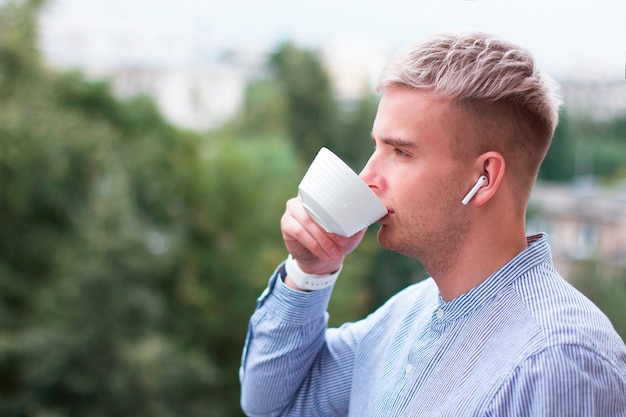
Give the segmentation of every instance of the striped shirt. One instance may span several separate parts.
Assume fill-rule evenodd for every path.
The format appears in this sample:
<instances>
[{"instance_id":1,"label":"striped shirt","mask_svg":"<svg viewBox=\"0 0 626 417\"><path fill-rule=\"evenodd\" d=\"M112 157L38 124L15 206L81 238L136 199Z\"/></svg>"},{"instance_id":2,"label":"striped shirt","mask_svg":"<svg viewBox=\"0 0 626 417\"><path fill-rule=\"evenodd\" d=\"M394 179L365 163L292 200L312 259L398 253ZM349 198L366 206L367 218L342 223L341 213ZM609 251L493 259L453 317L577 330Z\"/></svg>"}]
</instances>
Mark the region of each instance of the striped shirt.
<instances>
[{"instance_id":1,"label":"striped shirt","mask_svg":"<svg viewBox=\"0 0 626 417\"><path fill-rule=\"evenodd\" d=\"M284 267L279 267L270 280L251 319L240 368L241 404L248 416L583 416L626 417L626 347L606 317L585 297L560 277L554 268L546 235L528 237L528 247L481 284L450 302L444 302L431 278L410 286L397 294L376 311L363 320L328 330L326 311L332 288L307 293L293 290L283 284Z\"/></svg>"}]
</instances>

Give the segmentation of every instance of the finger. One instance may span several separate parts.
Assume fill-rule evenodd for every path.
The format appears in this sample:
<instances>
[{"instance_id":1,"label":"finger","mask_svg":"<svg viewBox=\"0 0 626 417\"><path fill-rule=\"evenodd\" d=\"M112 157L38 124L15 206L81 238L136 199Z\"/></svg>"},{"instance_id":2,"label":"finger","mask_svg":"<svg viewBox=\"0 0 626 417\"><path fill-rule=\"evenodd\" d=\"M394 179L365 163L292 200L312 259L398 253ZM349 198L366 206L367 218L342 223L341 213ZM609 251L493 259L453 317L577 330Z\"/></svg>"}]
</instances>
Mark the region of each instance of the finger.
<instances>
[{"instance_id":1,"label":"finger","mask_svg":"<svg viewBox=\"0 0 626 417\"><path fill-rule=\"evenodd\" d=\"M284 230L288 233L284 237L289 249L291 249L290 241L297 250L299 244L307 251L297 255L292 251L290 251L296 258L304 256L310 253L321 259L327 260L339 257L340 250L337 245L326 233L315 224L311 223L307 217L301 218L292 217L293 226L287 226Z\"/></svg>"},{"instance_id":2,"label":"finger","mask_svg":"<svg viewBox=\"0 0 626 417\"><path fill-rule=\"evenodd\" d=\"M286 214L291 216L286 218L287 222L293 219L296 223L287 223L289 232L288 235L299 242L311 252L322 259L339 259L343 256L342 245L345 241L342 238L327 232L312 219L303 207L300 199L296 198L289 201L287 205L287 210Z\"/></svg>"}]
</instances>

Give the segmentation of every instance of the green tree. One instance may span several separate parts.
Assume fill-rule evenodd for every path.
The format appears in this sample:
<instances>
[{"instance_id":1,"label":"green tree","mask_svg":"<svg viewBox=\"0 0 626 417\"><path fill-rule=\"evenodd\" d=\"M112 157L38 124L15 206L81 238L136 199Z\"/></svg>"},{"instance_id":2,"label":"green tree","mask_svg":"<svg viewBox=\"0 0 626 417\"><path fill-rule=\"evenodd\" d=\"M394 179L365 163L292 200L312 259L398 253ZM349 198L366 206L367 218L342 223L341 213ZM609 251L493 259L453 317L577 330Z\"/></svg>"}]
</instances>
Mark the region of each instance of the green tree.
<instances>
[{"instance_id":1,"label":"green tree","mask_svg":"<svg viewBox=\"0 0 626 417\"><path fill-rule=\"evenodd\" d=\"M595 173L602 178L609 182L615 180L622 180L626 178L626 115L621 114L604 121L596 122L598 134L597 135L598 140L593 149L592 153L594 160Z\"/></svg>"},{"instance_id":2,"label":"green tree","mask_svg":"<svg viewBox=\"0 0 626 417\"><path fill-rule=\"evenodd\" d=\"M626 171L626 139L622 130L623 116L617 115L606 120L594 118L586 114L579 114L569 119L570 130L574 140L575 157L574 176L593 176L605 182L624 179Z\"/></svg>"},{"instance_id":3,"label":"green tree","mask_svg":"<svg viewBox=\"0 0 626 417\"><path fill-rule=\"evenodd\" d=\"M373 94L366 94L356 102L354 108L350 109L346 109L338 113L340 118L340 131L333 150L345 160L355 171L359 172L365 165L374 150L373 144L371 141L371 133L373 122L378 108L379 97Z\"/></svg>"},{"instance_id":4,"label":"green tree","mask_svg":"<svg viewBox=\"0 0 626 417\"><path fill-rule=\"evenodd\" d=\"M270 64L283 91L286 107L286 125L288 134L301 156L303 161L310 162L322 146L332 147L336 141L337 129L336 113L337 109L330 81L317 56L311 51L299 48L291 43L285 43L279 47L277 51L272 54Z\"/></svg>"},{"instance_id":5,"label":"green tree","mask_svg":"<svg viewBox=\"0 0 626 417\"><path fill-rule=\"evenodd\" d=\"M107 82L90 82L78 74L58 74L45 68L35 46L35 21L38 2L4 5L0 14L0 228L0 415L20 416L55 415L105 416L128 415L165 416L239 416L237 370L248 318L264 283L261 277L285 256L278 224L286 199L293 194L296 178L302 173L291 147L280 139L268 142L214 137L207 138L172 127L162 119L151 100L140 97L124 102L114 98Z\"/></svg>"},{"instance_id":6,"label":"green tree","mask_svg":"<svg viewBox=\"0 0 626 417\"><path fill-rule=\"evenodd\" d=\"M256 140L279 136L283 137L286 136L286 120L287 110L285 97L277 80L272 78L259 78L251 81L247 86L244 101L243 107L237 115L220 127L220 131L225 132L234 137L254 137Z\"/></svg>"},{"instance_id":7,"label":"green tree","mask_svg":"<svg viewBox=\"0 0 626 417\"><path fill-rule=\"evenodd\" d=\"M570 118L567 112L562 113L550 147L542 164L539 174L539 179L547 181L562 182L570 181L574 175L576 152L576 139L573 133Z\"/></svg>"}]
</instances>

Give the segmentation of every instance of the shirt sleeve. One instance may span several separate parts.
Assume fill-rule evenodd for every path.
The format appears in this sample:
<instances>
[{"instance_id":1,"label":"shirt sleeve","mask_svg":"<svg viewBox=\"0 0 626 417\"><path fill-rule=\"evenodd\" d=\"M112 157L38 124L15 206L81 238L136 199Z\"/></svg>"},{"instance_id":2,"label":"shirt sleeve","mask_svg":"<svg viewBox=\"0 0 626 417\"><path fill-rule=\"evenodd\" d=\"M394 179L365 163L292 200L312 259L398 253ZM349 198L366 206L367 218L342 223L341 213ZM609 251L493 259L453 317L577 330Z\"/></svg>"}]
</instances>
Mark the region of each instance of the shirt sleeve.
<instances>
[{"instance_id":1,"label":"shirt sleeve","mask_svg":"<svg viewBox=\"0 0 626 417\"><path fill-rule=\"evenodd\" d=\"M563 345L549 348L525 360L497 393L491 405L488 416L501 416L506 415L542 417L555 416L588 417L592 416L603 417L626 417L626 376L617 364L583 347L574 345Z\"/></svg>"},{"instance_id":2,"label":"shirt sleeve","mask_svg":"<svg viewBox=\"0 0 626 417\"><path fill-rule=\"evenodd\" d=\"M340 329L327 329L327 307L333 287L311 292L295 291L283 283L284 268L282 264L270 280L268 287L258 300L258 306L250 321L240 369L241 395L241 407L248 416L346 415L348 408L354 351L360 337L360 325L344 326Z\"/></svg>"}]
</instances>

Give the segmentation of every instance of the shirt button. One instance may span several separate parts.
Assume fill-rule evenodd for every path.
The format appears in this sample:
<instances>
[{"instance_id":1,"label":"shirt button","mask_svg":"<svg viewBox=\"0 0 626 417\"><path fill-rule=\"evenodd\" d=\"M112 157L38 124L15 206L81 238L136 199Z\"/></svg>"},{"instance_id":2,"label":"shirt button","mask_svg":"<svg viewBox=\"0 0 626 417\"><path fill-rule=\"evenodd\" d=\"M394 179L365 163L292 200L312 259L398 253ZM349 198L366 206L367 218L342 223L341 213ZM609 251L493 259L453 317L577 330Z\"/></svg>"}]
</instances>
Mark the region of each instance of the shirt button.
<instances>
[{"instance_id":1,"label":"shirt button","mask_svg":"<svg viewBox=\"0 0 626 417\"><path fill-rule=\"evenodd\" d=\"M407 375L412 373L413 365L411 364L407 364L406 369L406 373Z\"/></svg>"},{"instance_id":2,"label":"shirt button","mask_svg":"<svg viewBox=\"0 0 626 417\"><path fill-rule=\"evenodd\" d=\"M445 314L444 310L441 308L439 308L436 313L437 318L439 319L443 319Z\"/></svg>"}]
</instances>

